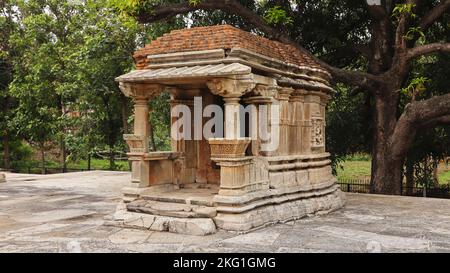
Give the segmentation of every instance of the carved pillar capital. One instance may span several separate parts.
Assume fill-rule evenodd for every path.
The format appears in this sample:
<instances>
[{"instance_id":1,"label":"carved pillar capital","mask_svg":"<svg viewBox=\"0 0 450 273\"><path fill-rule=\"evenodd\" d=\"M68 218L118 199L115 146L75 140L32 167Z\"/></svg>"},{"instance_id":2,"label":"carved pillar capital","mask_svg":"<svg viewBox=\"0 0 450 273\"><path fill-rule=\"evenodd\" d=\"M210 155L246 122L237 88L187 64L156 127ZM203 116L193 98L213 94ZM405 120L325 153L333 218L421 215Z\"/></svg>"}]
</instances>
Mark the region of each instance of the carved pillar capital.
<instances>
[{"instance_id":1,"label":"carved pillar capital","mask_svg":"<svg viewBox=\"0 0 450 273\"><path fill-rule=\"evenodd\" d=\"M282 88L278 88L277 99L281 101L288 101L291 95L294 91L294 89L292 88L284 87L280 87Z\"/></svg>"},{"instance_id":2,"label":"carved pillar capital","mask_svg":"<svg viewBox=\"0 0 450 273\"><path fill-rule=\"evenodd\" d=\"M267 104L272 103L278 91L278 87L274 85L269 85L257 84L250 94L244 101L249 104Z\"/></svg>"},{"instance_id":3,"label":"carved pillar capital","mask_svg":"<svg viewBox=\"0 0 450 273\"><path fill-rule=\"evenodd\" d=\"M238 79L220 78L216 78L207 82L207 85L213 94L221 96L225 98L238 98L247 93L251 91L255 88L256 84L254 80L250 78Z\"/></svg>"},{"instance_id":4,"label":"carved pillar capital","mask_svg":"<svg viewBox=\"0 0 450 273\"><path fill-rule=\"evenodd\" d=\"M297 102L303 102L305 101L305 97L304 97L307 92L305 90L299 89L295 89L292 93L290 97L290 101Z\"/></svg>"},{"instance_id":5,"label":"carved pillar capital","mask_svg":"<svg viewBox=\"0 0 450 273\"><path fill-rule=\"evenodd\" d=\"M158 95L165 90L165 86L159 84L139 83L126 83L120 82L119 87L125 96L130 97L136 100L137 101L141 101L150 99Z\"/></svg>"}]
</instances>

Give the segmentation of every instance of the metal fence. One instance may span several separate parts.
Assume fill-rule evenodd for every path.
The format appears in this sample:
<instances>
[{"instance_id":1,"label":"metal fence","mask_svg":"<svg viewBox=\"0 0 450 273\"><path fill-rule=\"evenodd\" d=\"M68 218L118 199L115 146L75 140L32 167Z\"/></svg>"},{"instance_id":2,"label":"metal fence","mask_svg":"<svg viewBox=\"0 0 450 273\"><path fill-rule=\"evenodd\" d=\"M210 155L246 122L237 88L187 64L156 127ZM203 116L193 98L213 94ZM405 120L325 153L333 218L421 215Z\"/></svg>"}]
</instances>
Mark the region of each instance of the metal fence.
<instances>
[{"instance_id":1,"label":"metal fence","mask_svg":"<svg viewBox=\"0 0 450 273\"><path fill-rule=\"evenodd\" d=\"M79 172L83 172L93 170L91 169L84 169L66 168L62 168L48 167L44 168L44 173L42 172L42 168L38 167L27 167L27 173L30 174L55 174L62 173Z\"/></svg>"},{"instance_id":2,"label":"metal fence","mask_svg":"<svg viewBox=\"0 0 450 273\"><path fill-rule=\"evenodd\" d=\"M43 170L42 167L38 167L34 166L32 167L28 166L30 167L26 167L26 170L22 170L22 172L25 171L29 174L52 174L67 173L78 172L95 171L99 170L108 171L108 169L85 168L73 168L53 167L45 167Z\"/></svg>"},{"instance_id":3,"label":"metal fence","mask_svg":"<svg viewBox=\"0 0 450 273\"><path fill-rule=\"evenodd\" d=\"M424 197L437 198L441 198L450 199L450 185L442 185L438 188L434 188L418 187L417 186L411 187L407 187L404 183L401 188L401 195L407 196ZM339 179L338 183L340 186L342 191L346 192L357 193L363 193L370 194L370 180L360 179Z\"/></svg>"}]
</instances>

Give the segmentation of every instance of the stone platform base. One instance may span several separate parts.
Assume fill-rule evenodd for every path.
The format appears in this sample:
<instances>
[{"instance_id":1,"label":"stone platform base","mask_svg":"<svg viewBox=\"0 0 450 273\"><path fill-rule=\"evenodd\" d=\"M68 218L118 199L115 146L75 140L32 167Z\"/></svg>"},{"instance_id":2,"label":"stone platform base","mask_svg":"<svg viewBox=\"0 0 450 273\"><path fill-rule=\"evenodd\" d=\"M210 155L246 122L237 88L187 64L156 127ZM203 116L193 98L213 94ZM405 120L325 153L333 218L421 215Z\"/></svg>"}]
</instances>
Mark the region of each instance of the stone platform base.
<instances>
[{"instance_id":1,"label":"stone platform base","mask_svg":"<svg viewBox=\"0 0 450 273\"><path fill-rule=\"evenodd\" d=\"M283 223L299 219L316 215L321 215L329 213L339 209L343 207L345 203L344 195L338 188L334 191L324 196L317 196L280 203L274 203L253 209L239 214L225 213L218 213L214 220L217 227L218 228L231 231L249 231L277 223Z\"/></svg>"},{"instance_id":2,"label":"stone platform base","mask_svg":"<svg viewBox=\"0 0 450 273\"><path fill-rule=\"evenodd\" d=\"M273 224L287 222L310 216L324 214L334 211L344 206L345 202L344 194L340 190L338 186L332 181L307 190L296 188L289 190L260 193L256 192L250 195L235 197L218 195L213 198L214 202L209 202L209 198L198 202L193 202L192 197L185 200L180 200L181 193L175 194L177 197L167 195L160 198L152 196L145 196L133 202L119 204L116 212L107 224L123 227L145 229L156 231L165 231L193 235L207 235L215 233L217 229L244 233Z\"/></svg>"}]
</instances>

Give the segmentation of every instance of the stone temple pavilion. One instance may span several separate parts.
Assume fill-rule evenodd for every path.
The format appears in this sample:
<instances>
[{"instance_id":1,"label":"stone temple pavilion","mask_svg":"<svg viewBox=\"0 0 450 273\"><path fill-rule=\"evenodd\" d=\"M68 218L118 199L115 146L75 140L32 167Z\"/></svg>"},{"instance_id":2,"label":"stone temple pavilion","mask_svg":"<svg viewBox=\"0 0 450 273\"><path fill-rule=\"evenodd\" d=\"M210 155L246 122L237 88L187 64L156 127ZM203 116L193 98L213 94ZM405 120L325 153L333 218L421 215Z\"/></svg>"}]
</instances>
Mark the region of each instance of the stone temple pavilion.
<instances>
[{"instance_id":1,"label":"stone temple pavilion","mask_svg":"<svg viewBox=\"0 0 450 273\"><path fill-rule=\"evenodd\" d=\"M165 34L134 54L137 70L116 78L123 93L133 99L135 107L134 134L123 136L130 147L128 156L132 166L131 184L123 189L124 201L119 207L114 219L122 225L164 231L203 235L214 233L217 229L244 232L274 223L288 221L341 208L344 204L343 196L331 171L329 155L325 148L325 108L334 90L329 85L330 74L312 59L295 48L227 25L178 30ZM172 133L172 151L149 152L149 100L163 92L169 92L171 109L181 105L195 112L195 98L201 97L203 110L209 105L218 105L224 112L222 119L224 135L187 139L173 138L183 130ZM270 131L270 140L256 133L264 120L268 120L265 130ZM250 105L257 110L264 108L269 111L255 111L251 116L240 109ZM198 124L192 115L191 127L181 129L195 131ZM204 126L208 119L204 117L199 120ZM249 118L258 126L249 127ZM172 117L172 123L177 122L177 117Z\"/></svg>"}]
</instances>

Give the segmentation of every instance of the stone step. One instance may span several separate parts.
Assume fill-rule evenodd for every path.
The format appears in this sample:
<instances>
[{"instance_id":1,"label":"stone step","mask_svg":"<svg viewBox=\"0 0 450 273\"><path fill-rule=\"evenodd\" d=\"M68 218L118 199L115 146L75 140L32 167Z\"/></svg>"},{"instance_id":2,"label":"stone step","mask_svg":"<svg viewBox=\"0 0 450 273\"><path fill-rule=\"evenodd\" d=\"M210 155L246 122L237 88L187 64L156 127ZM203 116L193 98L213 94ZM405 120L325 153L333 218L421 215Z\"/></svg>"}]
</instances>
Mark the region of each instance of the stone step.
<instances>
[{"instance_id":1,"label":"stone step","mask_svg":"<svg viewBox=\"0 0 450 273\"><path fill-rule=\"evenodd\" d=\"M183 204L179 202L165 202L143 199L138 200L134 201L127 204L127 210L133 212L155 215L171 217L184 218L214 218L217 214L216 208L207 206L202 206L190 204Z\"/></svg>"},{"instance_id":2,"label":"stone step","mask_svg":"<svg viewBox=\"0 0 450 273\"><path fill-rule=\"evenodd\" d=\"M209 218L199 218L193 219L146 214L133 212L128 211L125 203L120 203L114 215L109 219L105 219L105 225L115 226L119 227L143 229L162 232L166 231L170 232L190 235L203 236L216 233L216 227L213 220Z\"/></svg>"}]
</instances>

